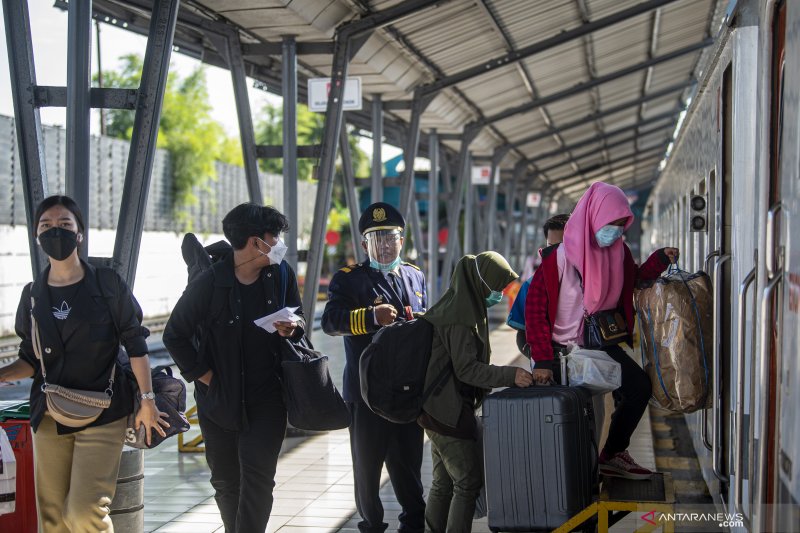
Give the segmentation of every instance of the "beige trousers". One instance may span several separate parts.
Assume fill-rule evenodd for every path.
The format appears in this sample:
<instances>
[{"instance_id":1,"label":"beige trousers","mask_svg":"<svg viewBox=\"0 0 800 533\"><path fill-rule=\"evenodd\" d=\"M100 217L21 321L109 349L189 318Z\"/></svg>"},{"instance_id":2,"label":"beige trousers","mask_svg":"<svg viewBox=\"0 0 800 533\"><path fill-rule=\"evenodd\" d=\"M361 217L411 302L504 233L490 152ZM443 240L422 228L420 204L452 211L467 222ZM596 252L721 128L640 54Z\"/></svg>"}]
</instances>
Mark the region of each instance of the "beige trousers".
<instances>
[{"instance_id":1,"label":"beige trousers","mask_svg":"<svg viewBox=\"0 0 800 533\"><path fill-rule=\"evenodd\" d=\"M126 417L102 426L86 428L79 432L65 435L58 435L55 421L46 413L33 437L34 453L35 486L39 533L77 533L114 532L109 513L109 507L114 496L126 428Z\"/></svg>"}]
</instances>

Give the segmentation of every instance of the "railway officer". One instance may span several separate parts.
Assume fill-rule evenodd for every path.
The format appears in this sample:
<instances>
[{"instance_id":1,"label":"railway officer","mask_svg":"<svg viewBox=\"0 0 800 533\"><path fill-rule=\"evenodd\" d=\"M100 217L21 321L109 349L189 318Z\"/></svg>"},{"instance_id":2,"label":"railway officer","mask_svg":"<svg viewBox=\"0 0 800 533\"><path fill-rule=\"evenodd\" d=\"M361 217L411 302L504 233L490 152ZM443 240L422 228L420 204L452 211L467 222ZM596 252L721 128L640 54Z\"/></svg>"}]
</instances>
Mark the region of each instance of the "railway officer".
<instances>
[{"instance_id":1,"label":"railway officer","mask_svg":"<svg viewBox=\"0 0 800 533\"><path fill-rule=\"evenodd\" d=\"M322 317L322 328L327 334L343 336L346 355L343 392L351 410L350 442L353 463L356 506L363 520L357 525L362 533L379 533L385 531L384 511L379 495L381 471L385 463L398 500L402 507L399 517L401 533L424 532L424 505L421 469L423 446L423 431L417 423L394 424L373 413L361 399L359 376L359 357L379 329L398 320L411 319L416 312L424 312L426 308L426 287L423 273L415 265L401 261L400 254L404 241L403 235L405 222L399 211L389 204L378 201L367 208L359 219L359 230L363 237L362 243L369 260L342 268L334 275L329 287L329 298Z\"/></svg>"}]
</instances>

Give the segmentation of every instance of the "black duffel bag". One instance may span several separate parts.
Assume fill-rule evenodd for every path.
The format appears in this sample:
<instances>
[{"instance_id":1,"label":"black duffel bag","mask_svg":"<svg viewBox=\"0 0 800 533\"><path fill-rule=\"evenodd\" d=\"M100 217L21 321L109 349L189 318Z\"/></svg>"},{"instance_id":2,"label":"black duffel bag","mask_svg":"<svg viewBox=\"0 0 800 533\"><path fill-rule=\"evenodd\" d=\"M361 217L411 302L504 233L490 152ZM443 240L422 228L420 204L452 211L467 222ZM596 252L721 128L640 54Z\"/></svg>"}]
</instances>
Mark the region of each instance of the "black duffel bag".
<instances>
[{"instance_id":1,"label":"black duffel bag","mask_svg":"<svg viewBox=\"0 0 800 533\"><path fill-rule=\"evenodd\" d=\"M285 338L281 338L281 378L289 422L294 428L316 431L326 431L347 428L350 424L350 413L343 399L332 380L329 371L328 356L316 351L304 335L299 341L292 341Z\"/></svg>"},{"instance_id":2,"label":"black duffel bag","mask_svg":"<svg viewBox=\"0 0 800 533\"><path fill-rule=\"evenodd\" d=\"M125 441L126 445L134 448L143 449L153 448L168 438L187 431L191 428L185 415L186 405L186 387L183 381L173 376L171 367L167 364L153 368L151 372L153 391L156 395L155 402L158 410L167 414L166 420L170 425L162 428L166 434L163 438L155 429L151 429L150 445L145 444L146 431L143 425L136 430L135 417L141 404L140 393L134 376L130 367L125 369L131 372L131 382L134 393L134 412L129 415Z\"/></svg>"}]
</instances>

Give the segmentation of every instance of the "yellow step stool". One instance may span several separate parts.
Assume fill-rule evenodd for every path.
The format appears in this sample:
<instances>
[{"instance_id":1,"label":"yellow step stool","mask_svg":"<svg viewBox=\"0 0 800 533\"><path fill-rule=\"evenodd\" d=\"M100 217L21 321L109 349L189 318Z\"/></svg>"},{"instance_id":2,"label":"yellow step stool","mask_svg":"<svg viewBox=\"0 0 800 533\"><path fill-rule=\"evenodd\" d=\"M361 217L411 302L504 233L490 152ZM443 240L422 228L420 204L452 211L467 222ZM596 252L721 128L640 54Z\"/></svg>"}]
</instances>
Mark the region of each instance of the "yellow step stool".
<instances>
[{"instance_id":1,"label":"yellow step stool","mask_svg":"<svg viewBox=\"0 0 800 533\"><path fill-rule=\"evenodd\" d=\"M643 533L660 530L666 533L674 533L674 521L670 518L674 513L675 496L672 477L670 473L656 473L648 480L631 480L613 477L604 478L599 500L594 502L556 529L553 533L566 533L572 531L594 516L597 515L597 532L607 533L610 527L632 512L640 513L644 524L634 532Z\"/></svg>"}]
</instances>

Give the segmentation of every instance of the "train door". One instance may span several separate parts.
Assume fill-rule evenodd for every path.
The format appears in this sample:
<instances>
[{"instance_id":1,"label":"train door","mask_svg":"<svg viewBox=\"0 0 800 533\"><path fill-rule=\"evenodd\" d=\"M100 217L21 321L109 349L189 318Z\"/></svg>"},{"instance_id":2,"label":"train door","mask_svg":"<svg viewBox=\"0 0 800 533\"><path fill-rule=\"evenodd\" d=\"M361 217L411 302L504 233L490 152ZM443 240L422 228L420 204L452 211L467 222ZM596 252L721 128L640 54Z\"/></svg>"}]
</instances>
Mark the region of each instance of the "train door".
<instances>
[{"instance_id":1,"label":"train door","mask_svg":"<svg viewBox=\"0 0 800 533\"><path fill-rule=\"evenodd\" d=\"M788 193L793 185L784 181L793 172L786 172L783 163L784 147L785 91L786 39L786 2L780 1L775 4L772 22L772 38L770 88L770 125L768 198L769 207L766 218L766 236L764 260L766 283L761 293L759 314L760 346L757 395L758 399L758 445L755 451L754 524L756 531L778 531L778 507L773 504L779 503L778 478L782 441L778 426L782 415L780 390L783 379L782 350L784 293L781 289L783 285L787 226L780 222L785 219L784 187ZM796 404L792 410L797 410Z\"/></svg>"},{"instance_id":2,"label":"train door","mask_svg":"<svg viewBox=\"0 0 800 533\"><path fill-rule=\"evenodd\" d=\"M800 349L800 238L797 231L800 208L800 137L800 60L798 56L800 17L796 3L785 3L778 8L777 27L782 32L776 68L777 74L773 80L780 88L776 104L779 129L775 132L778 137L776 174L771 181L773 205L783 205L774 217L775 242L773 252L775 259L773 278L778 285L775 298L770 302L776 317L770 352L775 359L776 396L775 401L777 432L771 452L774 494L772 501L777 504L771 517L776 531L800 531L800 412L800 364L798 360Z\"/></svg>"}]
</instances>

